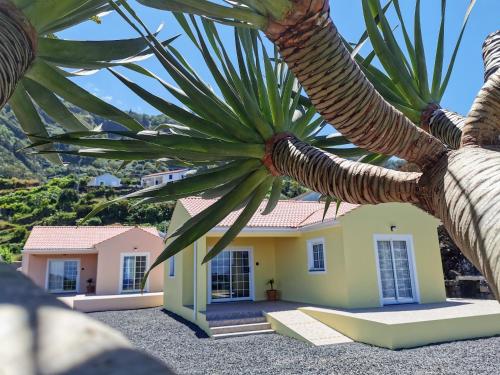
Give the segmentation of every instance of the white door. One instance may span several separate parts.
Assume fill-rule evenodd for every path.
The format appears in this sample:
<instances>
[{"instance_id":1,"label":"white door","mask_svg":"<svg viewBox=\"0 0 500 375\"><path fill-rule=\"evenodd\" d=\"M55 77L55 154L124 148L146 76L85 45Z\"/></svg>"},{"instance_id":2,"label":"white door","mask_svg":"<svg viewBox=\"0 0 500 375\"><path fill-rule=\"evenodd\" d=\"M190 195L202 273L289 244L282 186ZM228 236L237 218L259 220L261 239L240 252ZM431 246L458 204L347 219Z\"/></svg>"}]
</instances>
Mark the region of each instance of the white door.
<instances>
[{"instance_id":1,"label":"white door","mask_svg":"<svg viewBox=\"0 0 500 375\"><path fill-rule=\"evenodd\" d=\"M47 285L47 291L55 293L69 293L78 291L79 283L79 260L48 260Z\"/></svg>"},{"instance_id":2,"label":"white door","mask_svg":"<svg viewBox=\"0 0 500 375\"><path fill-rule=\"evenodd\" d=\"M229 249L224 251L210 261L210 271L209 269L210 280L209 284L210 288L210 302L238 301L239 300L251 300L253 297L253 279L251 251L242 249Z\"/></svg>"},{"instance_id":3,"label":"white door","mask_svg":"<svg viewBox=\"0 0 500 375\"><path fill-rule=\"evenodd\" d=\"M413 269L410 245L410 241L406 239L394 237L381 237L376 240L376 246L378 262L379 279L380 283L383 304L408 303L416 302L416 287L412 269Z\"/></svg>"}]
</instances>

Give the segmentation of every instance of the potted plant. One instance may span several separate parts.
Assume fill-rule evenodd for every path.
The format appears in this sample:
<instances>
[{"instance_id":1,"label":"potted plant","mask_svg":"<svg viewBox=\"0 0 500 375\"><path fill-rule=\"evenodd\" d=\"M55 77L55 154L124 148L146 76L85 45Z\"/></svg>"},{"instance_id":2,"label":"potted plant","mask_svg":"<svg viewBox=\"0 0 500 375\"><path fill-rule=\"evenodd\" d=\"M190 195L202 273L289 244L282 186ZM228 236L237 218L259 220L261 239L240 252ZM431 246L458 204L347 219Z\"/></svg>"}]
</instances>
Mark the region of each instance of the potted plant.
<instances>
[{"instance_id":1,"label":"potted plant","mask_svg":"<svg viewBox=\"0 0 500 375\"><path fill-rule=\"evenodd\" d=\"M267 296L267 300L270 301L276 301L278 298L278 290L274 289L275 280L274 279L270 279L267 283L267 285L270 285L270 289L266 290Z\"/></svg>"},{"instance_id":2,"label":"potted plant","mask_svg":"<svg viewBox=\"0 0 500 375\"><path fill-rule=\"evenodd\" d=\"M95 285L93 284L93 280L94 279L90 278L88 280L87 278L87 283L86 290L87 294L91 294L95 293Z\"/></svg>"}]
</instances>

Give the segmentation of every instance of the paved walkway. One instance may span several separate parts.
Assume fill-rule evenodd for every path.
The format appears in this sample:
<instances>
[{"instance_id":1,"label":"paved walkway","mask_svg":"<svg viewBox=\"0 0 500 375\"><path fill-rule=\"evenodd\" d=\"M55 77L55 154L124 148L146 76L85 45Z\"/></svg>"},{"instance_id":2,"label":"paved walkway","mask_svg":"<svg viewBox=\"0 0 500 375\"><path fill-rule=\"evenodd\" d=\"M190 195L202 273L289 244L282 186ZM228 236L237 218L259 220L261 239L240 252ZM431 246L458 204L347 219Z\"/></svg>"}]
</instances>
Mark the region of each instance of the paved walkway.
<instances>
[{"instance_id":1,"label":"paved walkway","mask_svg":"<svg viewBox=\"0 0 500 375\"><path fill-rule=\"evenodd\" d=\"M279 332L280 330L276 325L285 326L281 329L286 329L286 334L297 339L308 342L316 346L338 344L353 342L353 340L306 314L298 310L290 310L286 311L281 311L271 312L267 314L270 318L272 328Z\"/></svg>"}]
</instances>

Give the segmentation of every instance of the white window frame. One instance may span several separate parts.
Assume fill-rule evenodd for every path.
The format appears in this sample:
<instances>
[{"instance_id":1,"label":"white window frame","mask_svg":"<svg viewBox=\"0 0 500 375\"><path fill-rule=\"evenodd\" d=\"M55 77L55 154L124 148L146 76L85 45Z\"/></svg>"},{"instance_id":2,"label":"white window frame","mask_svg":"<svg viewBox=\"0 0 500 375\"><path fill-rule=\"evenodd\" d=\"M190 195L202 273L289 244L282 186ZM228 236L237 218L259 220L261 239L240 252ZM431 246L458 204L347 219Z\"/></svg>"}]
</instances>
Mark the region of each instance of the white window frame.
<instances>
[{"instance_id":1,"label":"white window frame","mask_svg":"<svg viewBox=\"0 0 500 375\"><path fill-rule=\"evenodd\" d=\"M379 300L380 306L395 304L416 303L420 303L419 281L418 282L414 252L413 236L410 234L374 234L373 241L375 256L377 275L379 294ZM383 296L379 257L378 250L377 241L393 241L395 240L406 241L408 247L407 249L410 273L412 284L413 301L403 301L384 299Z\"/></svg>"},{"instance_id":2,"label":"white window frame","mask_svg":"<svg viewBox=\"0 0 500 375\"><path fill-rule=\"evenodd\" d=\"M175 266L175 255L174 255L169 258L169 265L168 274L169 278L175 278L176 273Z\"/></svg>"},{"instance_id":3,"label":"white window frame","mask_svg":"<svg viewBox=\"0 0 500 375\"><path fill-rule=\"evenodd\" d=\"M136 290L129 290L123 291L123 266L124 258L127 256L146 256L146 268L145 266L146 273L149 268L150 262L150 255L148 252L144 252L138 253L139 252L134 252L132 253L121 253L120 256L120 265L119 263L120 270L119 287L118 289L120 294L127 294L140 292L140 289ZM148 292L149 290L149 276L144 287L144 292Z\"/></svg>"},{"instance_id":4,"label":"white window frame","mask_svg":"<svg viewBox=\"0 0 500 375\"><path fill-rule=\"evenodd\" d=\"M307 240L307 263L308 273L313 275L320 274L325 274L327 271L327 263L326 250L325 241L323 237L315 238ZM314 269L313 267L314 265L313 246L321 243L323 250L323 255L324 269Z\"/></svg>"},{"instance_id":5,"label":"white window frame","mask_svg":"<svg viewBox=\"0 0 500 375\"><path fill-rule=\"evenodd\" d=\"M208 296L208 303L219 303L239 301L255 301L255 291L254 268L254 264L253 247L247 247L232 246L224 249L223 251L249 251L249 279L250 277L249 284L250 289L249 292L249 297L235 298L216 299L212 299L211 266L211 261L208 262L207 282ZM207 250L209 251L213 248L211 247Z\"/></svg>"},{"instance_id":6,"label":"white window frame","mask_svg":"<svg viewBox=\"0 0 500 375\"><path fill-rule=\"evenodd\" d=\"M79 293L80 291L80 279L81 263L80 259L76 258L67 259L65 258L51 258L47 259L46 267L45 282L45 290L50 293L59 294L75 293ZM76 290L72 291L50 291L49 288L49 266L51 261L76 261L77 263L77 271Z\"/></svg>"}]
</instances>

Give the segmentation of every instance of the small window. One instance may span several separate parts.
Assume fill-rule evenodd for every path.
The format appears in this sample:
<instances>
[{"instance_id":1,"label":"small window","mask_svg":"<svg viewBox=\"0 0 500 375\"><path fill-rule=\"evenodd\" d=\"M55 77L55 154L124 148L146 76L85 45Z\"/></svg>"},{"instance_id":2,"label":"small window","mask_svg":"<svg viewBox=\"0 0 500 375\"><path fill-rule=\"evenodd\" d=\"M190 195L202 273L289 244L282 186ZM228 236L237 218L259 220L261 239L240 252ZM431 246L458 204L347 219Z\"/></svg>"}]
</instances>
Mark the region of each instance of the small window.
<instances>
[{"instance_id":1,"label":"small window","mask_svg":"<svg viewBox=\"0 0 500 375\"><path fill-rule=\"evenodd\" d=\"M317 272L321 273L322 272L326 272L326 264L324 246L324 241L321 237L321 239L316 239L308 241L308 268L309 272L313 273Z\"/></svg>"},{"instance_id":2,"label":"small window","mask_svg":"<svg viewBox=\"0 0 500 375\"><path fill-rule=\"evenodd\" d=\"M169 277L175 277L175 256L173 256L169 258Z\"/></svg>"},{"instance_id":3,"label":"small window","mask_svg":"<svg viewBox=\"0 0 500 375\"><path fill-rule=\"evenodd\" d=\"M173 179L173 175L169 175L169 180L172 180Z\"/></svg>"}]
</instances>

